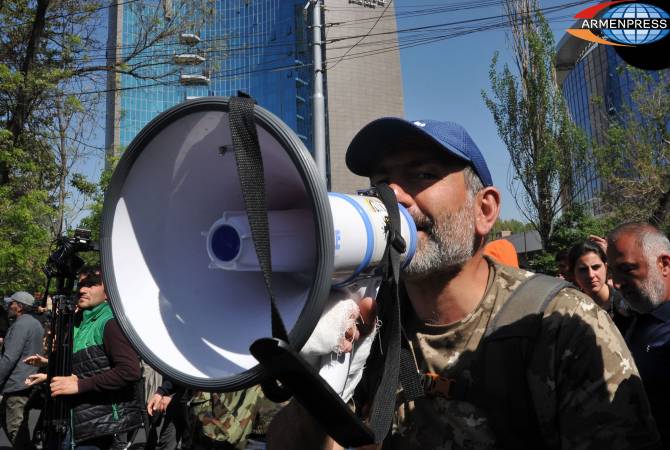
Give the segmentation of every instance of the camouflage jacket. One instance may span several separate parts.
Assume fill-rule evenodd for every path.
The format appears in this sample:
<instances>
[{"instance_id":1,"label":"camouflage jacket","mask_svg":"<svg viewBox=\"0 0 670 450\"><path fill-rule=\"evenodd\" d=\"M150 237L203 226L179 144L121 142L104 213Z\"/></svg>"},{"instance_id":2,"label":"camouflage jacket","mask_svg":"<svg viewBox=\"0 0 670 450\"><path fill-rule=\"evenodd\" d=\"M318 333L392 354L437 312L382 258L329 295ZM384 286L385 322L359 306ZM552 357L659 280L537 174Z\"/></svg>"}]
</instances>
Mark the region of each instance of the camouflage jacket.
<instances>
[{"instance_id":1,"label":"camouflage jacket","mask_svg":"<svg viewBox=\"0 0 670 450\"><path fill-rule=\"evenodd\" d=\"M190 402L190 409L191 419L194 423L195 433L199 433L211 441L222 442L227 442L240 449L245 449L250 435L262 435L266 425L265 421L275 413L275 404L269 401L264 395L260 386L254 386L245 390L220 393L196 392Z\"/></svg>"},{"instance_id":2,"label":"camouflage jacket","mask_svg":"<svg viewBox=\"0 0 670 450\"><path fill-rule=\"evenodd\" d=\"M606 312L597 307L591 299L574 289L567 288L560 291L548 305L539 324L539 329L526 365L518 372L527 391L535 427L529 432L538 435L541 448L605 448L609 449L658 448L658 434L633 360L622 338ZM458 322L447 325L435 325L409 320L406 326L419 368L434 381L425 398L408 403L399 394L393 429L383 445L383 449L492 449L505 448L492 430L491 408L511 424L519 418L511 412L517 399L501 397L482 406L440 394L446 391L451 381L471 378L474 366L484 346L480 344L490 321L517 286L532 273L500 265L489 260L490 270L488 285L482 301L473 312ZM484 367L495 377L509 371L504 354L499 367Z\"/></svg>"}]
</instances>

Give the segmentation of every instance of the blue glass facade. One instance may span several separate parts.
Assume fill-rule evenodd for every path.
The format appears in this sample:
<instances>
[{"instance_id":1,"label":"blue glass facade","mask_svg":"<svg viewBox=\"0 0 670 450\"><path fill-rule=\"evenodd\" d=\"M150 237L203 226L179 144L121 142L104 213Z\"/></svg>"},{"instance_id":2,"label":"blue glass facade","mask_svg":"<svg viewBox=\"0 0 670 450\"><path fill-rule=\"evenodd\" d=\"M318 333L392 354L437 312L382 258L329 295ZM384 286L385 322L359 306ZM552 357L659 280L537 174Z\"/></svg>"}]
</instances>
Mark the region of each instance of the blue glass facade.
<instances>
[{"instance_id":1,"label":"blue glass facade","mask_svg":"<svg viewBox=\"0 0 670 450\"><path fill-rule=\"evenodd\" d=\"M635 80L626 69L627 65L616 53L612 46L597 45L593 47L578 60L562 82L562 89L571 117L578 126L584 130L596 145L603 144L610 120L616 117L621 117L620 113L626 110L634 110L631 93L635 87ZM575 180L575 202L586 206L593 214L599 214L602 210L598 200L598 195L603 188L594 165L586 168L585 174ZM648 72L658 81L660 72Z\"/></svg>"},{"instance_id":2,"label":"blue glass facade","mask_svg":"<svg viewBox=\"0 0 670 450\"><path fill-rule=\"evenodd\" d=\"M308 149L312 149L311 110L311 70L307 28L303 16L304 0L215 0L213 11L199 28L175 38L172 44L155 46L151 53L160 64L144 69L143 75L171 73L157 81L122 75L120 82L120 147L125 148L142 128L159 113L189 98L211 95L230 96L242 91L252 95L260 105L274 113L290 126L304 141ZM123 5L122 52L129 52L128 43L134 42L143 19L156 14L156 9L143 13L137 10L132 1ZM167 4L174 8L184 7L176 2L162 2L161 13L166 13L162 8Z\"/></svg>"}]
</instances>

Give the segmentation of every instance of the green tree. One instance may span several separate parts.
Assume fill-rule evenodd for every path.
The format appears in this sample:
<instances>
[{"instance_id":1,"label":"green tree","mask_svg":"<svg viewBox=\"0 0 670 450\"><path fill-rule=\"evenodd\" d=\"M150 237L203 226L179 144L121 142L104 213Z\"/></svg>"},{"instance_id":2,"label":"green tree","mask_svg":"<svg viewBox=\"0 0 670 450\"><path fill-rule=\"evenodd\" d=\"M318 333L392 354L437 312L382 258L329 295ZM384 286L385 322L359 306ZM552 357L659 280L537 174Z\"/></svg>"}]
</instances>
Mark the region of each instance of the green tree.
<instances>
[{"instance_id":1,"label":"green tree","mask_svg":"<svg viewBox=\"0 0 670 450\"><path fill-rule=\"evenodd\" d=\"M575 244L585 240L590 236L598 236L603 237L613 228L614 224L611 218L605 217L595 217L589 214L580 206L573 205L573 207L564 211L560 218L558 218L554 224L554 231L544 251L536 255L529 261L529 265L532 270L540 273L557 274L557 267L555 261L556 254L562 251L567 251Z\"/></svg>"},{"instance_id":2,"label":"green tree","mask_svg":"<svg viewBox=\"0 0 670 450\"><path fill-rule=\"evenodd\" d=\"M89 214L81 220L80 227L85 228L91 231L92 240L99 242L102 222L102 217L105 194L118 160L117 158L110 158L107 162L106 166L101 175L99 183L94 188L94 194L92 203L88 206Z\"/></svg>"},{"instance_id":3,"label":"green tree","mask_svg":"<svg viewBox=\"0 0 670 450\"><path fill-rule=\"evenodd\" d=\"M534 227L528 223L524 223L518 220L514 219L510 219L506 220L499 217L491 231L491 234L493 238L503 231L509 231L512 233L518 233L531 230Z\"/></svg>"},{"instance_id":4,"label":"green tree","mask_svg":"<svg viewBox=\"0 0 670 450\"><path fill-rule=\"evenodd\" d=\"M1 186L0 191L0 294L9 294L18 290L33 290L43 287L45 279L42 270L48 256L51 239L49 231L49 219L54 211L49 205L47 192L43 190L32 190L15 201L8 194L9 186Z\"/></svg>"},{"instance_id":5,"label":"green tree","mask_svg":"<svg viewBox=\"0 0 670 450\"><path fill-rule=\"evenodd\" d=\"M510 157L513 170L508 183L520 210L538 232L545 248L549 243L554 223L560 215L564 205L569 205L576 194L573 181L575 175L583 173L587 144L585 136L571 121L567 113L564 99L555 79L555 55L553 35L535 0L505 0L503 4L511 28L510 39L515 66L514 70L506 64L498 71L498 53L494 54L490 68L491 96L486 92L481 92L486 104L493 116L499 135L505 144Z\"/></svg>"},{"instance_id":6,"label":"green tree","mask_svg":"<svg viewBox=\"0 0 670 450\"><path fill-rule=\"evenodd\" d=\"M670 228L670 72L662 71L651 73L627 67L627 76L633 80L634 87L631 92L631 105L611 117L604 144L595 148L597 165L603 188L601 198L604 208L618 222L637 220L650 222L666 230Z\"/></svg>"},{"instance_id":7,"label":"green tree","mask_svg":"<svg viewBox=\"0 0 670 450\"><path fill-rule=\"evenodd\" d=\"M56 236L67 232L90 197L97 193L94 186L78 169L86 157L101 157L104 149L91 148L92 130L100 128L94 120L102 97L97 93L105 91L108 73L122 74L142 80L161 80L173 74L175 66L165 64L173 55L157 50L162 44L175 42L181 33L199 27L207 17L211 0L161 2L154 0L134 0L130 2L83 0L6 0L0 2L0 167L0 263L3 289L11 289L27 282L31 286L42 277L40 267L46 261L49 245ZM106 25L108 12L126 7L139 16L133 40L116 53L107 51L108 41L99 31Z\"/></svg>"}]
</instances>

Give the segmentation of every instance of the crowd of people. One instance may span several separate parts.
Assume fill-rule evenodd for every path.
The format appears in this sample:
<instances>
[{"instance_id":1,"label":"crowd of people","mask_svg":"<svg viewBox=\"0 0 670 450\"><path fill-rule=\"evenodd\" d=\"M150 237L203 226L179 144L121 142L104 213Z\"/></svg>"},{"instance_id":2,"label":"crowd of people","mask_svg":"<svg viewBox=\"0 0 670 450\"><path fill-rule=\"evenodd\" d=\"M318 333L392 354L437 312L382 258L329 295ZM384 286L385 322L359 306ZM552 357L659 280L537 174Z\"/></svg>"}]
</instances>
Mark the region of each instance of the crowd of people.
<instances>
[{"instance_id":1,"label":"crowd of people","mask_svg":"<svg viewBox=\"0 0 670 450\"><path fill-rule=\"evenodd\" d=\"M369 178L372 184L386 183L417 224L418 240L415 256L401 273L403 338L423 386L423 395L409 399L399 388L391 429L382 443L368 447L388 449L505 449L550 448L643 449L670 448L670 243L659 229L645 223L622 223L603 237L592 236L557 254L558 276L537 276L518 268L518 259L508 243L486 242L499 213L501 194L494 186L486 161L466 130L454 122L384 118L368 124L354 138L346 154L350 171ZM296 400L278 406L265 398L259 386L231 393L194 392L166 378L152 392L142 393L142 363L115 321L104 288L99 267L85 268L79 279L78 317L74 331L72 375L53 377L46 389L51 397L67 396L73 409L67 442L81 449L126 449L140 428L146 429L146 448L232 449L237 448L314 449L339 447ZM45 385L48 377L37 370L49 361L43 351L43 326L29 314L35 298L24 291L5 299L12 323L6 333L0 361L3 427L15 449L32 446L26 422L32 390ZM383 357L374 345L362 378L350 406L365 419L382 375L376 362ZM374 318L361 311L361 323L374 323ZM352 334L351 340L361 339L366 332Z\"/></svg>"}]
</instances>

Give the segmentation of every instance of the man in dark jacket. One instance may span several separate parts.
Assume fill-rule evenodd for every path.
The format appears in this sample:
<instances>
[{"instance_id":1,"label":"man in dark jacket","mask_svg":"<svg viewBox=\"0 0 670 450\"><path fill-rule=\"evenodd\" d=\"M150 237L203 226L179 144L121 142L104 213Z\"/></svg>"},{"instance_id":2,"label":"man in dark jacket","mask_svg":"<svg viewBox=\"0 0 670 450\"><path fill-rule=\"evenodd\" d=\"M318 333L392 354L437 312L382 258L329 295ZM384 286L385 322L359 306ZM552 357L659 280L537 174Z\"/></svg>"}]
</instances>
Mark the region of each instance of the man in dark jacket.
<instances>
[{"instance_id":1,"label":"man in dark jacket","mask_svg":"<svg viewBox=\"0 0 670 450\"><path fill-rule=\"evenodd\" d=\"M73 395L72 414L73 429L71 434L76 448L123 449L126 443L126 433L142 426L141 405L135 393L135 383L141 378L140 359L122 333L107 300L99 267L83 269L79 279L79 294L78 307L81 313L75 325L72 361L73 376L53 377L50 388L53 396Z\"/></svg>"},{"instance_id":2,"label":"man in dark jacket","mask_svg":"<svg viewBox=\"0 0 670 450\"><path fill-rule=\"evenodd\" d=\"M2 423L8 438L15 448L31 448L28 426L28 412L25 407L31 391L24 382L28 376L36 373L37 368L24 363L23 360L30 355L38 354L42 352L43 329L40 323L33 317L29 313L34 304L34 297L27 292L20 291L15 293L7 300L8 316L16 319L8 330L5 339L4 348L0 356L0 384L3 396L0 411L4 416Z\"/></svg>"}]
</instances>

